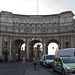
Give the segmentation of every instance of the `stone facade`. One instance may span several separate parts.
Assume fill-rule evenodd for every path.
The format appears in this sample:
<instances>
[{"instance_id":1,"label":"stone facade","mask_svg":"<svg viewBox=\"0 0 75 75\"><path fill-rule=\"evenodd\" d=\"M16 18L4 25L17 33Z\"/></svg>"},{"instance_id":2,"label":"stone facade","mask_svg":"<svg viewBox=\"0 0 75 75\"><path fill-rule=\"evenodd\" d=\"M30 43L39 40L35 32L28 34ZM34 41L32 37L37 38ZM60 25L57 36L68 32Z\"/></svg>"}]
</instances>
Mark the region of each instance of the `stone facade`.
<instances>
[{"instance_id":1,"label":"stone facade","mask_svg":"<svg viewBox=\"0 0 75 75\"><path fill-rule=\"evenodd\" d=\"M18 55L22 55L20 53L21 45L24 43L26 43L26 48L25 46L26 50L25 53L26 59L28 59L32 60L32 53L31 53L33 50L33 45L38 42L41 42L43 46L43 52L44 54L47 53L48 45L49 43L54 42L58 44L59 46L59 48L74 47L75 47L75 20L73 18L74 14L70 11L63 12L59 14L49 15L24 15L14 14L10 12L5 11L1 11L0 14L0 33L1 31L0 36L0 56L4 58L3 53L6 49L9 53L8 56L8 60L15 60L13 59L17 60L18 58L21 59ZM5 43L6 41L6 45Z\"/></svg>"}]
</instances>

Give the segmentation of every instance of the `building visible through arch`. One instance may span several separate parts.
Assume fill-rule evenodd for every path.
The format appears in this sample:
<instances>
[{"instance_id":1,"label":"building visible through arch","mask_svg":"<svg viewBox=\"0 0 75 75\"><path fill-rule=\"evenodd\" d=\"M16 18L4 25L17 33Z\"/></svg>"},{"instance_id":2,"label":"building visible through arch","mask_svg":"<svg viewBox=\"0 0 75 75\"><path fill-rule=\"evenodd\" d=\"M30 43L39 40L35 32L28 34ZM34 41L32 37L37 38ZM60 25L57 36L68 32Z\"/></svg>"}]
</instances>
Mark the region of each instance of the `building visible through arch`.
<instances>
[{"instance_id":1,"label":"building visible through arch","mask_svg":"<svg viewBox=\"0 0 75 75\"><path fill-rule=\"evenodd\" d=\"M63 12L59 14L49 15L24 15L14 14L10 12L5 11L1 11L0 14L0 57L3 58L4 58L9 61L20 60L21 60L21 46L24 42L26 44L25 49L25 59L27 60L31 60L33 59L32 54L33 49L33 45L38 42L41 42L43 46L43 54L46 54L48 50L48 47L47 47L49 43L53 41L54 42L58 44L60 48L75 47L75 20L73 18L74 14L70 11Z\"/></svg>"}]
</instances>

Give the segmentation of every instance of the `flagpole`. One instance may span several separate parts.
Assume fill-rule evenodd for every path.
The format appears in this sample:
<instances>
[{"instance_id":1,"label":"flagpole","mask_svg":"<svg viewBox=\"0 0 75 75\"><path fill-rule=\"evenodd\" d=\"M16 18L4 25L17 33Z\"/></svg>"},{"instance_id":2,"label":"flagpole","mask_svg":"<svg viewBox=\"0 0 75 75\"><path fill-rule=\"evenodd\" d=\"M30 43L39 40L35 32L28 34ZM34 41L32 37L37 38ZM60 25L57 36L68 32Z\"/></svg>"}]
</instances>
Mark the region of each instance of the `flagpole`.
<instances>
[{"instance_id":1,"label":"flagpole","mask_svg":"<svg viewBox=\"0 0 75 75\"><path fill-rule=\"evenodd\" d=\"M38 0L37 1L37 16L39 14L38 7Z\"/></svg>"}]
</instances>

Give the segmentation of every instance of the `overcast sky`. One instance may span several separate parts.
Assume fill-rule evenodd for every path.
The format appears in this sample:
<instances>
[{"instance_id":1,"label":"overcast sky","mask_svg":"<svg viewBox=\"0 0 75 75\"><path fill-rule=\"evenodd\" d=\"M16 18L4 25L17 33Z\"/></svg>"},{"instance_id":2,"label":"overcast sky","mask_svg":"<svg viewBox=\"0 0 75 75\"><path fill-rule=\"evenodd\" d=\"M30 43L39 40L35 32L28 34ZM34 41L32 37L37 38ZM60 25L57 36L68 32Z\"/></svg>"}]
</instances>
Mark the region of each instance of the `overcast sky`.
<instances>
[{"instance_id":1,"label":"overcast sky","mask_svg":"<svg viewBox=\"0 0 75 75\"><path fill-rule=\"evenodd\" d=\"M0 0L0 12L3 11L8 11L13 13L16 14L31 15L38 15L36 14L41 15L47 15L56 14L60 13L64 11L72 11L75 15L75 0L38 0L38 8L37 7L37 0ZM38 13L37 10L37 8L38 9Z\"/></svg>"}]
</instances>

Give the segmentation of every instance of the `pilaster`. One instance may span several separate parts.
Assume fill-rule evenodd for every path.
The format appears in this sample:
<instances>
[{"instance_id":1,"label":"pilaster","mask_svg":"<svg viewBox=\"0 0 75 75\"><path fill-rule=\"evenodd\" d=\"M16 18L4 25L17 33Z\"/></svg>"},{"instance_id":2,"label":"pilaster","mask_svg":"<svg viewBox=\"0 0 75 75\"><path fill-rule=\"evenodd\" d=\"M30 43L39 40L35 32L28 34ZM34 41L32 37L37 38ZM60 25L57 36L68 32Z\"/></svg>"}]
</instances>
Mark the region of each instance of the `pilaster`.
<instances>
[{"instance_id":1,"label":"pilaster","mask_svg":"<svg viewBox=\"0 0 75 75\"><path fill-rule=\"evenodd\" d=\"M26 61L30 60L29 59L29 55L28 46L28 38L26 36Z\"/></svg>"},{"instance_id":2,"label":"pilaster","mask_svg":"<svg viewBox=\"0 0 75 75\"><path fill-rule=\"evenodd\" d=\"M2 55L2 36L0 36L0 58Z\"/></svg>"},{"instance_id":3,"label":"pilaster","mask_svg":"<svg viewBox=\"0 0 75 75\"><path fill-rule=\"evenodd\" d=\"M73 46L74 44L74 39L72 35L71 38L71 48L75 47Z\"/></svg>"}]
</instances>

